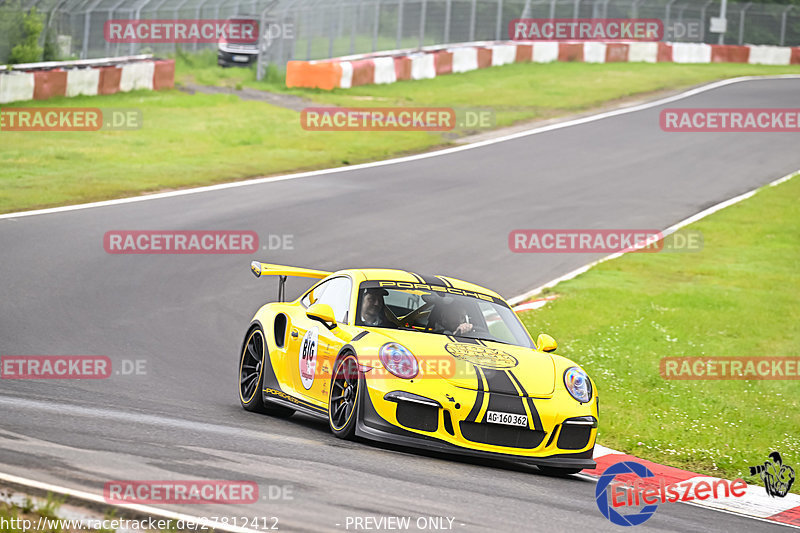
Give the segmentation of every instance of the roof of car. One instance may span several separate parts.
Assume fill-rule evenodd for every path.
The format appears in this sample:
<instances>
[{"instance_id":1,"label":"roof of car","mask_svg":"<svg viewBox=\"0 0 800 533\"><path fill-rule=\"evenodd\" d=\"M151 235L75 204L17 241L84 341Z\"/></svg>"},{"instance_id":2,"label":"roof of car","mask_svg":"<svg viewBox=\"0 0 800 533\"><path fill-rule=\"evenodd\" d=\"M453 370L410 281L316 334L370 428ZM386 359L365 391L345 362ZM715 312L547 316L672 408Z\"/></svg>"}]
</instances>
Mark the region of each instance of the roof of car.
<instances>
[{"instance_id":1,"label":"roof of car","mask_svg":"<svg viewBox=\"0 0 800 533\"><path fill-rule=\"evenodd\" d=\"M484 287L455 278L435 275L428 275L416 272L412 272L396 269L366 268L368 269L353 269L345 272L359 273L364 276L364 281L397 281L408 282L418 284L443 286L476 292L503 299L500 295L493 291Z\"/></svg>"}]
</instances>

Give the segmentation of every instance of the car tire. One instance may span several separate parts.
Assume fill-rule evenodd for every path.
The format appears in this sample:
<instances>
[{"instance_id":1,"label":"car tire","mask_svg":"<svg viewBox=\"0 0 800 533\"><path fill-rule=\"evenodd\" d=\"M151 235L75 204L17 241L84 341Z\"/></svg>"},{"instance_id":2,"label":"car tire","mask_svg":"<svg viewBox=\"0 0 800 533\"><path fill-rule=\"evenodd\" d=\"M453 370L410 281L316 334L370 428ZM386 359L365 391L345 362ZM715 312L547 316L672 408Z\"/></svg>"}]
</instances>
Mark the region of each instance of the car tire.
<instances>
[{"instance_id":1,"label":"car tire","mask_svg":"<svg viewBox=\"0 0 800 533\"><path fill-rule=\"evenodd\" d=\"M332 376L330 385L328 417L330 429L335 436L343 439L350 440L354 439L358 415L359 396L362 392L363 385L359 377L357 357L352 353L347 353L337 360Z\"/></svg>"},{"instance_id":2,"label":"car tire","mask_svg":"<svg viewBox=\"0 0 800 533\"><path fill-rule=\"evenodd\" d=\"M239 397L242 407L247 411L261 413L279 417L289 417L295 412L293 409L282 406L270 404L264 401L262 393L264 377L263 368L265 364L267 355L267 349L265 337L263 330L260 326L254 326L248 331L242 347L239 364Z\"/></svg>"},{"instance_id":3,"label":"car tire","mask_svg":"<svg viewBox=\"0 0 800 533\"><path fill-rule=\"evenodd\" d=\"M547 466L541 466L537 465L537 468L544 474L549 476L560 477L579 473L583 469L579 468L566 468Z\"/></svg>"}]
</instances>

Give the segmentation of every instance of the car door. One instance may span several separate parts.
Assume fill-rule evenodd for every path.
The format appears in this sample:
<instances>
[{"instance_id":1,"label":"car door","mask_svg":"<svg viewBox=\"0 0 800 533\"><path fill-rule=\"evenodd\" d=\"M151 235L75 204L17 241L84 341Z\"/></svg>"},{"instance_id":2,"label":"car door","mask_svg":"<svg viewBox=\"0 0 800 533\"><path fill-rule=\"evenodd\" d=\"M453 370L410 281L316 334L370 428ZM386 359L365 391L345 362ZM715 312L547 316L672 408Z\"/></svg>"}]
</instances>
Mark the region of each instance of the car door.
<instances>
[{"instance_id":1,"label":"car door","mask_svg":"<svg viewBox=\"0 0 800 533\"><path fill-rule=\"evenodd\" d=\"M294 337L295 345L288 363L293 367L290 372L294 379L294 388L297 394L317 405L326 406L329 393L330 380L336 356L350 337L338 326L330 330L325 323L307 317L304 313L295 320L294 327L297 331L297 337ZM300 302L306 308L315 303L327 304L332 308L338 324L345 324L349 319L352 288L352 280L347 276L340 276L326 280L312 289Z\"/></svg>"}]
</instances>

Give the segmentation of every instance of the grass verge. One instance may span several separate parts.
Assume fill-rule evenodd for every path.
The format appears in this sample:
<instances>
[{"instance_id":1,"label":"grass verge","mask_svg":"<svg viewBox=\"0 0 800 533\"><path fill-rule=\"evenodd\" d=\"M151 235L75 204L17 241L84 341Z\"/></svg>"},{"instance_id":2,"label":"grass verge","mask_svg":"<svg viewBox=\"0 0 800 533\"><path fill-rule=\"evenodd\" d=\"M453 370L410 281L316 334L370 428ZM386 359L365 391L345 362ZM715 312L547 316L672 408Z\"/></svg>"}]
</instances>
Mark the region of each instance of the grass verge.
<instances>
[{"instance_id":1,"label":"grass verge","mask_svg":"<svg viewBox=\"0 0 800 533\"><path fill-rule=\"evenodd\" d=\"M799 356L800 332L796 311L800 308L800 175L778 186L765 188L751 198L688 226L704 235L704 250L694 253L633 253L598 265L574 279L562 283L547 292L558 292L559 298L542 309L521 315L531 333L548 332L561 342L558 352L580 363L597 383L600 397L601 421L598 441L603 445L663 464L725 478L743 477L748 483L762 484L758 477L749 475L748 467L763 464L771 450L781 452L784 463L800 470L800 381L682 381L661 379L658 361L665 356ZM800 493L800 486L794 485L791 492Z\"/></svg>"},{"instance_id":2,"label":"grass verge","mask_svg":"<svg viewBox=\"0 0 800 533\"><path fill-rule=\"evenodd\" d=\"M176 91L139 92L93 97L62 98L39 102L18 103L13 106L131 108L142 110L144 124L141 130L84 132L0 132L0 213L86 202L237 180L257 176L346 165L420 151L448 144L453 135L427 132L315 132L302 130L297 112L256 101L243 101L234 95L191 95ZM287 89L275 70L264 82L256 82L253 69L220 69L211 53L178 57L176 74L178 82L252 87L309 98L318 103L357 106L416 106L487 107L495 110L498 127L534 118L546 118L594 108L610 101L664 89L674 89L716 79L747 74L800 73L800 66L772 67L752 65L594 64L576 63L529 64L510 65L428 80L333 91Z\"/></svg>"}]
</instances>

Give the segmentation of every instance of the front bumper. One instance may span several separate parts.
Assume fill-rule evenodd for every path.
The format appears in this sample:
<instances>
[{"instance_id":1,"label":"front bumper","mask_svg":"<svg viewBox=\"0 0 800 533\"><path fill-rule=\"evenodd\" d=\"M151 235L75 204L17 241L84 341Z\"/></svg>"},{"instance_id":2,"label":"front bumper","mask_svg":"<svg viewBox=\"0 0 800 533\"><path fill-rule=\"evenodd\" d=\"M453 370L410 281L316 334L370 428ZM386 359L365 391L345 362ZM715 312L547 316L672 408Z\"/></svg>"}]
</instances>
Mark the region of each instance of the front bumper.
<instances>
[{"instance_id":1,"label":"front bumper","mask_svg":"<svg viewBox=\"0 0 800 533\"><path fill-rule=\"evenodd\" d=\"M257 53L253 53L249 51L229 51L218 49L217 53L218 59L218 65L223 66L239 66L246 67L253 64L257 61L258 55Z\"/></svg>"},{"instance_id":2,"label":"front bumper","mask_svg":"<svg viewBox=\"0 0 800 533\"><path fill-rule=\"evenodd\" d=\"M557 446L555 436L559 430L557 425L550 428L550 431L541 430L542 436L533 437L534 442L530 443L520 442L519 447L511 446L488 445L476 442L467 442L462 435L460 421L453 420L449 412L445 416L441 403L435 400L430 400L440 407L430 407L436 410L438 418L435 424L430 421L415 420L418 430L406 429L399 420L401 416L387 416L392 422L380 415L374 403L380 403L383 413L391 412L392 404L399 405L403 402L395 399L397 395L389 392L384 395L384 391L367 388L367 394L360 395L360 415L357 420L356 435L371 440L448 454L518 462L537 465L573 469L590 469L598 466L593 459L593 452L596 429L592 429L589 441L583 449L564 453L564 449L553 451ZM492 424L490 429L498 431L511 431L506 428ZM449 422L437 423L446 416ZM538 432L528 431L531 435Z\"/></svg>"}]
</instances>

